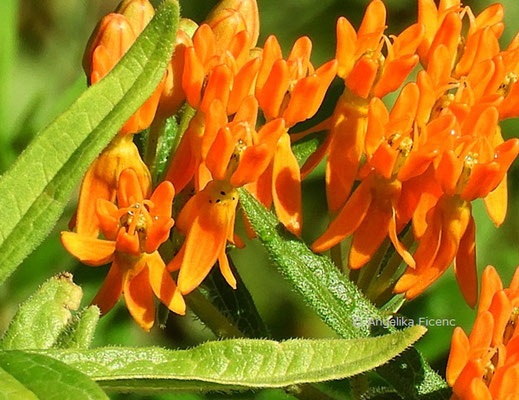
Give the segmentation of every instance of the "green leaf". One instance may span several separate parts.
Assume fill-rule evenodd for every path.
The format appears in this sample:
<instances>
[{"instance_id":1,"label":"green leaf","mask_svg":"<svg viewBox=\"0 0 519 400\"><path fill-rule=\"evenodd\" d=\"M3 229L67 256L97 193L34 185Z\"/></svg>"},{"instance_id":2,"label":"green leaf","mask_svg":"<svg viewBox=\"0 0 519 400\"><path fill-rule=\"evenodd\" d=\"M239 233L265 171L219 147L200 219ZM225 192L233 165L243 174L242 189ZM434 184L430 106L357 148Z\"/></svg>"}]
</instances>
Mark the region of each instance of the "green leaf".
<instances>
[{"instance_id":1,"label":"green leaf","mask_svg":"<svg viewBox=\"0 0 519 400\"><path fill-rule=\"evenodd\" d=\"M71 310L77 310L82 297L82 291L80 287L74 284L70 274L65 273L51 279L42 285L40 289L21 305L0 343L0 349L6 350L23 349L44 349L52 347L60 334L72 318Z\"/></svg>"},{"instance_id":2,"label":"green leaf","mask_svg":"<svg viewBox=\"0 0 519 400\"><path fill-rule=\"evenodd\" d=\"M26 388L18 381L11 375L1 368L0 369L0 400L38 400L35 394Z\"/></svg>"},{"instance_id":3,"label":"green leaf","mask_svg":"<svg viewBox=\"0 0 519 400\"><path fill-rule=\"evenodd\" d=\"M74 187L89 165L106 146L124 123L144 102L153 91L163 76L166 66L170 59L174 46L178 16L178 3L174 0L165 0L152 21L121 61L106 77L83 93L74 104L43 131L38 134L36 138L21 155L11 169L0 178L0 212L3 216L0 228L0 283L4 281L27 255L44 239L59 217Z\"/></svg>"},{"instance_id":4,"label":"green leaf","mask_svg":"<svg viewBox=\"0 0 519 400\"><path fill-rule=\"evenodd\" d=\"M239 339L209 342L188 350L168 350L157 348L108 348L79 351L69 350L47 350L42 353L66 363L89 376L103 387L113 389L136 390L171 389L178 388L178 381L198 381L222 385L226 388L247 387L265 388L272 387L283 387L295 384L317 382L344 378L370 370L388 361L422 336L426 329L420 326L415 326L392 334L378 337L349 340L339 339L307 340L301 339L282 342L253 339Z\"/></svg>"},{"instance_id":5,"label":"green leaf","mask_svg":"<svg viewBox=\"0 0 519 400\"><path fill-rule=\"evenodd\" d=\"M100 315L100 309L96 306L90 306L85 309L79 314L73 317L66 327L63 330L57 339L54 348L88 349L91 345Z\"/></svg>"},{"instance_id":6,"label":"green leaf","mask_svg":"<svg viewBox=\"0 0 519 400\"><path fill-rule=\"evenodd\" d=\"M12 126L12 116L9 114L10 96L12 96L10 84L12 81L12 76L16 59L16 55L18 27L19 3L17 0L4 0L0 2L0 14L2 17L2 22L0 26L0 63L0 173L7 168L10 163L15 159L15 153L11 141L12 136L9 131Z\"/></svg>"},{"instance_id":7,"label":"green leaf","mask_svg":"<svg viewBox=\"0 0 519 400\"><path fill-rule=\"evenodd\" d=\"M96 383L80 372L55 359L39 354L33 354L20 351L0 351L0 393L5 393L12 391L20 396L26 396L18 398L26 400L38 399L47 400L108 400L107 396ZM11 400L15 398L8 395L7 399Z\"/></svg>"},{"instance_id":8,"label":"green leaf","mask_svg":"<svg viewBox=\"0 0 519 400\"><path fill-rule=\"evenodd\" d=\"M344 338L364 337L381 332L381 328L372 326L375 321L383 321L387 318L369 302L355 285L343 276L328 257L315 254L300 240L286 231L273 214L269 211L244 189L239 189L241 206L260 240L281 272L286 277L314 311L333 329ZM446 384L430 367L415 349L411 348L391 362L376 371L407 399L421 398L420 396L430 394L439 398L449 398L445 392ZM389 326L388 331L394 331L396 328Z\"/></svg>"}]
</instances>

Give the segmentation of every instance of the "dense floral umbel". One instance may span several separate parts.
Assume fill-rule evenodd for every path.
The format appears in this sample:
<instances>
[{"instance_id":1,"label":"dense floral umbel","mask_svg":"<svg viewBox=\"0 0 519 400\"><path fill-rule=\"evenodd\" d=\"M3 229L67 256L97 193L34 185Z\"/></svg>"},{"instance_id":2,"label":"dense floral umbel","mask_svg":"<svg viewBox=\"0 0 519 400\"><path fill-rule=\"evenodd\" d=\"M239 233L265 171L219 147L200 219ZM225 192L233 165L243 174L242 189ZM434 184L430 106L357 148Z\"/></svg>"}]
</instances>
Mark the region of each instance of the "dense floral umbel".
<instances>
[{"instance_id":1,"label":"dense floral umbel","mask_svg":"<svg viewBox=\"0 0 519 400\"><path fill-rule=\"evenodd\" d=\"M172 278L166 270L164 262L157 249L168 237L173 224L171 216L172 203L175 192L170 182L162 182L147 200L134 169L125 169L118 178L117 205L101 198L97 202L97 212L104 239L99 239L73 232L62 232L61 239L64 246L74 256L87 265L96 266L112 263L106 280L92 303L99 306L103 314L107 313L116 303L122 293L128 309L135 320L143 329L148 330L153 326L155 315L154 294L172 311L183 315L185 311L185 303Z\"/></svg>"},{"instance_id":2,"label":"dense floral umbel","mask_svg":"<svg viewBox=\"0 0 519 400\"><path fill-rule=\"evenodd\" d=\"M519 319L519 268L517 268L509 288L503 289L502 283L494 267L489 266L483 271L481 295L476 318L472 331L468 337L462 329L458 327L454 330L447 368L447 381L453 389L453 399L470 400L505 400L519 398L519 329L517 328Z\"/></svg>"},{"instance_id":3,"label":"dense floral umbel","mask_svg":"<svg viewBox=\"0 0 519 400\"><path fill-rule=\"evenodd\" d=\"M492 5L477 15L458 0L418 0L418 21L395 35L386 35L386 7L382 0L371 0L357 31L344 16L336 24L337 43L335 57L315 69L311 61L312 43L306 35L296 40L286 58L276 37L271 34L258 49L259 18L256 0L221 0L200 25L185 19L179 23L176 46L162 83L86 173L72 230L62 235L66 249L86 263L98 265L112 260L111 273L96 300L106 313L123 291L131 314L146 330L152 325L150 295L152 291L175 312L183 313L182 294L187 295L199 286L216 263L230 286L237 287L226 252L228 243L241 248L243 243L234 232L239 188L244 187L266 207L275 209L278 219L291 232L301 238L303 221L301 181L326 158L325 182L330 224L311 246L316 253L330 250L337 265L355 270L351 275L376 304L383 304L396 292L411 300L428 288L452 265L462 293L469 305L477 305L476 229L471 202L481 198L495 226L503 224L507 211L507 172L519 152L519 139L504 139L499 124L501 120L519 116L519 34L503 51L500 47L504 13L502 5ZM148 0L124 0L116 11L102 19L86 50L84 62L89 81L93 85L114 67L155 13ZM164 180L153 193L150 174L133 141L133 135L150 126L145 160L151 163L164 123L172 114L183 119ZM299 123L315 117L336 75L345 87L330 116L304 132L292 133ZM324 141L300 168L290 144L312 133L324 134ZM183 200L175 205L178 234L173 256L164 263L156 248L170 237L173 186ZM457 383L454 390L475 390L485 382ZM477 356L501 368L500 359L486 353ZM398 90L395 103L389 108L385 96ZM348 258L340 254L351 236ZM459 368L451 366L449 376L462 374ZM368 286L382 276L389 281ZM488 319L491 307L477 318ZM245 221L248 236L255 235ZM388 263L381 271L382 258ZM178 290L172 278L177 275Z\"/></svg>"},{"instance_id":4,"label":"dense floral umbel","mask_svg":"<svg viewBox=\"0 0 519 400\"><path fill-rule=\"evenodd\" d=\"M500 50L498 40L503 30L503 6L493 5L475 17L469 7L462 7L459 1L441 1L438 9L432 0L419 0L419 22L405 30L391 42L382 35L385 29L385 8L381 0L372 0L357 33L344 17L337 24L337 45L338 75L344 79L346 87L331 118L310 131L297 135L297 139L313 131L328 129L329 133L321 148L309 158L302 171L304 177L328 154L326 177L328 203L332 221L328 229L313 245L314 251L323 251L339 245L342 240L352 236L348 266L356 270L368 263L388 235L397 251L409 267L395 286L395 291L411 299L423 292L454 262L456 276L465 299L472 306L477 302L477 283L475 251L475 227L471 212L471 202L478 198L484 199L489 215L497 226L504 222L507 206L506 173L519 151L519 141L515 139L503 140L498 121L515 114L510 108L516 101L510 92L515 91L518 56L516 38L504 52ZM399 87L418 62L418 57L426 68L418 73L417 80L403 88L390 114L380 98ZM397 236L411 220L417 249L413 256L400 242ZM350 196L355 181L361 182ZM469 27L463 29L466 20Z\"/></svg>"}]
</instances>

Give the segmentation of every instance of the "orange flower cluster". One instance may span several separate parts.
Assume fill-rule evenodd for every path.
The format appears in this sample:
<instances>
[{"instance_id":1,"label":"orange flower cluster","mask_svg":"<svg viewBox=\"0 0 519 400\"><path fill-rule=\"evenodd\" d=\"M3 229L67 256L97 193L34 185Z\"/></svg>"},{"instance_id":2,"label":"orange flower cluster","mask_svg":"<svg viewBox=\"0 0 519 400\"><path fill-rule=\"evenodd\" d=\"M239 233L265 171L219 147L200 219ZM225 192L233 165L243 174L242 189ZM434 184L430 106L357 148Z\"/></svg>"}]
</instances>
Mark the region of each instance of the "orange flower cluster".
<instances>
[{"instance_id":1,"label":"orange flower cluster","mask_svg":"<svg viewBox=\"0 0 519 400\"><path fill-rule=\"evenodd\" d=\"M175 50L162 82L89 169L81 187L77 215L61 239L69 252L88 265L112 264L108 277L94 301L106 313L123 293L130 313L142 327L149 330L153 323L153 293L174 312L185 313L183 297L198 287L216 263L230 286L237 287L226 253L227 245L244 246L234 229L240 187L244 187L269 209L273 207L281 223L296 236L301 236L303 220L301 182L326 156L326 194L332 222L311 248L317 252L327 251L352 235L348 264L353 270L365 266L388 238L408 267L393 289L411 299L427 289L455 260L455 272L467 302L472 306L478 301L475 256L475 229L470 202L482 197L496 226L503 222L506 212L506 173L519 151L519 139L503 140L498 123L503 119L519 115L519 87L516 75L519 71L519 36L503 51L497 42L503 30L503 7L494 4L477 16L455 0L442 0L437 8L433 0L419 0L418 22L396 36L386 36L386 8L381 0L371 0L358 31L343 17L338 20L336 57L317 68L311 63L312 41L307 37L298 38L286 58L273 35L258 49L259 17L256 0L221 0L201 25L181 19ZM114 67L155 13L148 0L124 0L116 12L103 18L88 44L83 63L90 84L95 84ZM156 129L164 120L184 108L194 111L166 170L165 179L152 193L152 178L132 138L144 129ZM316 115L333 80L338 75L346 86L330 118L308 131L292 135L290 128ZM300 169L290 143L318 130L327 132L324 142ZM174 192L181 193L175 227L184 239L171 259L165 262L157 249L168 240L173 226L172 207ZM411 224L417 247L413 253L398 236ZM395 103L389 110L382 97L401 88ZM414 82L403 84L421 61L423 67Z\"/></svg>"},{"instance_id":2,"label":"orange flower cluster","mask_svg":"<svg viewBox=\"0 0 519 400\"><path fill-rule=\"evenodd\" d=\"M482 288L475 323L469 338L461 328L457 327L453 334L451 348L447 368L447 382L453 389L453 399L479 399L483 400L502 399L513 399L519 397L519 333L518 325L519 313L519 268L517 268L509 288L504 289L501 281L494 267L488 266L484 271L482 277Z\"/></svg>"},{"instance_id":3,"label":"orange flower cluster","mask_svg":"<svg viewBox=\"0 0 519 400\"><path fill-rule=\"evenodd\" d=\"M442 0L437 8L433 0L419 0L419 22L390 39L384 36L386 11L381 0L373 0L369 5L358 32L342 17L337 24L337 46L338 74L344 81L346 87L331 118L314 130L328 129L328 135L322 146L307 162L302 171L306 176L327 153L326 178L329 209L334 217L328 229L313 245L314 251L323 252L352 235L348 265L355 270L368 264L387 236L408 267L393 289L411 299L424 292L454 261L456 277L466 301L473 307L477 300L477 283L475 253L475 227L471 212L471 202L478 198L484 199L489 215L497 226L504 221L507 206L506 173L519 151L519 139L503 140L498 123L502 119L519 115L516 80L519 36L503 51L497 42L503 30L503 10L500 4L489 7L477 16L456 0ZM390 112L381 98L399 87L420 60L423 66L415 81L404 86ZM398 235L411 222L418 248L412 255L400 241ZM361 181L350 196L355 180Z\"/></svg>"}]
</instances>

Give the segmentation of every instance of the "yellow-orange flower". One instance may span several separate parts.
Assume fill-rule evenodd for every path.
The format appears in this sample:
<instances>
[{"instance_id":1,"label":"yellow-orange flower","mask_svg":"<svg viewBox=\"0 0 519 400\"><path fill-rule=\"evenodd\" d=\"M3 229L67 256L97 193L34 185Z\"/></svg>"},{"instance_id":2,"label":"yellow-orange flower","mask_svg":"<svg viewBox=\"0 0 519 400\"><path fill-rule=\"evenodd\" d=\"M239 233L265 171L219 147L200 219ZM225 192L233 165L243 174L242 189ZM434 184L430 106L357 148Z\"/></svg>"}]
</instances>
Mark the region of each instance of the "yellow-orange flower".
<instances>
[{"instance_id":1,"label":"yellow-orange flower","mask_svg":"<svg viewBox=\"0 0 519 400\"><path fill-rule=\"evenodd\" d=\"M119 176L123 170L130 168L136 172L140 185L145 196L149 196L151 189L151 176L149 170L140 157L138 150L132 139L132 135L125 135L116 137L87 170L81 185L77 211L75 217L71 222L71 228L76 228L77 233L87 236L97 237L99 230L99 219L96 212L96 201L101 198L110 201L115 201Z\"/></svg>"},{"instance_id":2,"label":"yellow-orange flower","mask_svg":"<svg viewBox=\"0 0 519 400\"><path fill-rule=\"evenodd\" d=\"M270 36L266 41L263 49L261 65L258 75L255 94L267 120L274 119L280 117L284 118L287 126L290 127L315 115L321 104L328 88L336 74L337 68L337 62L332 60L315 70L310 61L312 43L308 37L299 38L295 43L288 58L284 59L278 42L275 36Z\"/></svg>"},{"instance_id":3,"label":"yellow-orange flower","mask_svg":"<svg viewBox=\"0 0 519 400\"><path fill-rule=\"evenodd\" d=\"M500 184L511 164L519 152L519 139L512 139L497 145L494 137L496 133L498 120L498 110L491 106L482 111L476 108L461 127L461 133L451 144L451 148L444 149L436 168L436 179L442 188L443 194L436 205L427 212L427 226L415 254L416 268L407 270L394 288L397 293L406 293L406 297L410 299L420 294L442 274L454 259L456 276L463 294L469 305L473 306L477 299L477 289L474 240L475 234L474 222L472 218L470 202L477 198L484 198Z\"/></svg>"},{"instance_id":4,"label":"yellow-orange flower","mask_svg":"<svg viewBox=\"0 0 519 400\"><path fill-rule=\"evenodd\" d=\"M516 271L509 288L503 289L502 283L494 267L489 266L483 271L481 295L476 319L469 338L462 329L458 327L454 330L449 358L447 366L447 382L453 389L453 399L467 400L478 399L486 400L511 399L519 397L519 338L518 320L519 316L519 267Z\"/></svg>"},{"instance_id":5,"label":"yellow-orange flower","mask_svg":"<svg viewBox=\"0 0 519 400\"><path fill-rule=\"evenodd\" d=\"M148 330L153 326L155 314L154 293L171 311L181 314L185 314L185 303L173 280L166 269L165 264L158 252L158 248L168 237L174 222L171 216L172 203L175 192L171 182L162 182L147 201L135 170L127 169L121 173L118 181L117 196L117 205L104 199L97 200L97 212L104 239L99 239L73 232L62 232L61 239L64 246L71 254L87 265L96 266L112 263L106 279L92 303L99 306L103 315L109 311L123 294L128 309L134 319L143 329Z\"/></svg>"},{"instance_id":6,"label":"yellow-orange flower","mask_svg":"<svg viewBox=\"0 0 519 400\"><path fill-rule=\"evenodd\" d=\"M181 233L185 234L186 238L180 250L168 266L170 270L180 269L178 280L179 290L184 294L191 292L203 281L217 260L223 275L232 288L237 286L231 270L225 251L227 242L236 243L241 242L234 236L234 226L238 196L236 188L256 181L268 167L275 155L276 144L282 135L286 133L283 120L279 119L269 122L257 132L254 129L257 111L254 99L250 98L251 104L242 106L231 123L226 123L213 132L214 137L207 139L209 144L203 165L211 175L211 180L183 206L177 220L177 227ZM226 118L222 105L215 99L209 110L209 115L220 112Z\"/></svg>"}]
</instances>

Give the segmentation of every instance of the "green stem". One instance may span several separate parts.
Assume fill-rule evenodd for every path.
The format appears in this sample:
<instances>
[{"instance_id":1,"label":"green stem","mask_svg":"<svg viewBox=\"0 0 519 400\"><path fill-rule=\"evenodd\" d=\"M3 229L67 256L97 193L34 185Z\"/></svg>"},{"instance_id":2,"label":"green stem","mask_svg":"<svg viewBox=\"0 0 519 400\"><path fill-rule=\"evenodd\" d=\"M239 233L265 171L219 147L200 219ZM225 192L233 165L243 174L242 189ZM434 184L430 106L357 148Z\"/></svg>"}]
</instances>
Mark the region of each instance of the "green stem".
<instances>
[{"instance_id":1,"label":"green stem","mask_svg":"<svg viewBox=\"0 0 519 400\"><path fill-rule=\"evenodd\" d=\"M216 336L220 338L244 337L243 333L236 327L201 293L198 288L186 297L188 307L200 318L203 323L207 325Z\"/></svg>"},{"instance_id":2,"label":"green stem","mask_svg":"<svg viewBox=\"0 0 519 400\"><path fill-rule=\"evenodd\" d=\"M158 118L153 121L150 127L148 135L148 141L146 147L144 158L144 161L149 168L152 176L155 176L156 161L157 149L159 138L164 129L165 119Z\"/></svg>"},{"instance_id":3,"label":"green stem","mask_svg":"<svg viewBox=\"0 0 519 400\"><path fill-rule=\"evenodd\" d=\"M402 262L401 256L395 251L375 283L370 287L367 296L377 304L381 300L381 296L385 294L388 290L392 289L399 277L398 271L401 266ZM412 245L413 240L412 229L408 229L401 241L407 249Z\"/></svg>"},{"instance_id":4,"label":"green stem","mask_svg":"<svg viewBox=\"0 0 519 400\"><path fill-rule=\"evenodd\" d=\"M390 245L388 239L386 239L366 266L363 267L360 272L359 278L357 282L357 286L366 294L368 293L370 288L378 274L384 257L388 250ZM368 295L367 297L371 300L373 300Z\"/></svg>"},{"instance_id":5,"label":"green stem","mask_svg":"<svg viewBox=\"0 0 519 400\"><path fill-rule=\"evenodd\" d=\"M339 270L344 271L345 267L343 264L343 260L341 243L336 244L338 245L333 246L330 250L330 255L332 260Z\"/></svg>"}]
</instances>

